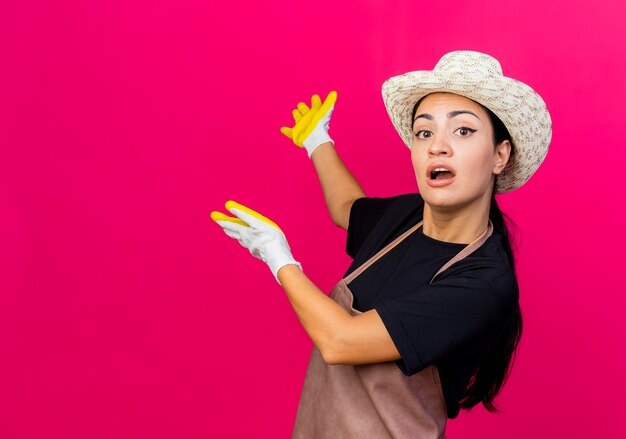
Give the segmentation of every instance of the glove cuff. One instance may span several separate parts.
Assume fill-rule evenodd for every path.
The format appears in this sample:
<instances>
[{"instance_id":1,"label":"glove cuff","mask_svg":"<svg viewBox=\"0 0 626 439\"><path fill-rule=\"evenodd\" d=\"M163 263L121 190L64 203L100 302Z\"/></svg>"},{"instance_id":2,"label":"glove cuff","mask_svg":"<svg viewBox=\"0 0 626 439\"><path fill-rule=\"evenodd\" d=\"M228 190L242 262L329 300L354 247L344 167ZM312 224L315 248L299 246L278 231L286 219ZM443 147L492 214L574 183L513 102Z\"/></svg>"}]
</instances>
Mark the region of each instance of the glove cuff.
<instances>
[{"instance_id":1,"label":"glove cuff","mask_svg":"<svg viewBox=\"0 0 626 439\"><path fill-rule=\"evenodd\" d=\"M303 143L303 145L307 151L308 157L311 158L313 151L319 146L327 142L331 142L334 147L334 140L326 133L318 133L313 132Z\"/></svg>"},{"instance_id":2,"label":"glove cuff","mask_svg":"<svg viewBox=\"0 0 626 439\"><path fill-rule=\"evenodd\" d=\"M277 274L280 269L281 268L287 265L291 265L291 264L296 265L301 269L299 270L303 271L302 266L298 261L292 260L290 261L285 261L280 264L276 264L277 268L270 266L270 268L277 282L282 286L282 285L279 280Z\"/></svg>"}]
</instances>

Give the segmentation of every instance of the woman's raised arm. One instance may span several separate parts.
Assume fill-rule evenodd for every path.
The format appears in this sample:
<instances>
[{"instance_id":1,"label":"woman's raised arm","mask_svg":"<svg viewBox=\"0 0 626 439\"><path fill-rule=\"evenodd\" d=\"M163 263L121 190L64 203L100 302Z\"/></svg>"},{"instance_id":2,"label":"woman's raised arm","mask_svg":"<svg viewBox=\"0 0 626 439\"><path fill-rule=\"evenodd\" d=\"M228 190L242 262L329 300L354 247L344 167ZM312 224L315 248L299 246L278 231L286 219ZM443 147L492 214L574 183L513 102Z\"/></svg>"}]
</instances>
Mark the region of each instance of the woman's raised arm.
<instances>
[{"instance_id":1,"label":"woman's raised arm","mask_svg":"<svg viewBox=\"0 0 626 439\"><path fill-rule=\"evenodd\" d=\"M307 150L308 155L313 162L319 178L329 212L334 223L345 230L348 230L350 209L354 200L365 196L363 189L346 167L334 148L334 142L328 134L330 120L338 94L334 91L330 91L323 104L318 94L312 96L310 109L304 102L298 103L297 108L292 111L295 123L294 127L281 127L281 132L289 138L298 146Z\"/></svg>"},{"instance_id":2,"label":"woman's raised arm","mask_svg":"<svg viewBox=\"0 0 626 439\"><path fill-rule=\"evenodd\" d=\"M350 209L355 199L366 196L361 186L347 168L339 156L331 142L327 142L316 148L311 157L321 184L327 206L331 217L334 223L345 230L347 230L349 222Z\"/></svg>"}]
</instances>

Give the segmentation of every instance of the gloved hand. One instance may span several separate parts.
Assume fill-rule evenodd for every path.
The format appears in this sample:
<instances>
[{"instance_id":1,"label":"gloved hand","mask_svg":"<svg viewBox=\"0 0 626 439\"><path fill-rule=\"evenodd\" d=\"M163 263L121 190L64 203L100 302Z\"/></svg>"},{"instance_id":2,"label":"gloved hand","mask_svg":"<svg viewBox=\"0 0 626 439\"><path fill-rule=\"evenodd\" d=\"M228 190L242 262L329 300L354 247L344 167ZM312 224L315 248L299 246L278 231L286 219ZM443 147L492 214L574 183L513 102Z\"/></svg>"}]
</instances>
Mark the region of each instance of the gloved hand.
<instances>
[{"instance_id":1,"label":"gloved hand","mask_svg":"<svg viewBox=\"0 0 626 439\"><path fill-rule=\"evenodd\" d=\"M211 218L221 226L227 235L238 240L241 245L249 249L250 253L267 264L274 275L276 281L280 284L277 275L279 269L288 264L295 264L302 270L302 265L293 258L285 235L276 223L255 211L231 200L225 203L226 209L237 216L235 218L216 211L211 212Z\"/></svg>"},{"instance_id":2,"label":"gloved hand","mask_svg":"<svg viewBox=\"0 0 626 439\"><path fill-rule=\"evenodd\" d=\"M337 91L331 91L322 105L319 95L313 94L311 101L311 108L302 102L298 103L297 108L293 110L292 114L296 123L292 128L286 127L281 127L280 131L294 142L297 146L306 148L309 158L317 147L326 142L335 143L328 134L330 118L337 98Z\"/></svg>"}]
</instances>

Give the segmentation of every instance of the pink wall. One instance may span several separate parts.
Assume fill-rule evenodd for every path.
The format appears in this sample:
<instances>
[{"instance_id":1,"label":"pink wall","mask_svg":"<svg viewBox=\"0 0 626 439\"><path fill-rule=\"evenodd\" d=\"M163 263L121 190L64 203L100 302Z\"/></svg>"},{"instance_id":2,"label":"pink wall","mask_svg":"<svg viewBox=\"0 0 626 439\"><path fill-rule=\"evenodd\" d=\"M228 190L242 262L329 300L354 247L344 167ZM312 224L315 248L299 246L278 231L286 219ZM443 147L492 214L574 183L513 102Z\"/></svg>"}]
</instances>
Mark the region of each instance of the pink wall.
<instances>
[{"instance_id":1,"label":"pink wall","mask_svg":"<svg viewBox=\"0 0 626 439\"><path fill-rule=\"evenodd\" d=\"M0 6L0 144L7 159L2 164L4 220L3 292L1 296L3 345L0 437L43 438L289 437L312 344L266 265L252 257L208 218L230 198L261 211L280 224L307 275L327 293L351 262L344 251L345 232L331 224L311 160L279 133L297 102L335 88L340 93L330 128L340 154L370 196L388 196L417 190L408 152L387 118L379 89L386 78L411 70L432 68L441 55L454 49L474 49L499 58L505 73L531 85L545 98L554 121L553 145L543 165L529 184L499 200L523 231L517 258L525 325L518 361L499 401L503 414L491 415L480 407L449 422L449 438L622 437L626 384L626 330L621 322L626 303L623 275L624 225L624 78L626 73L623 2L611 1L345 2L322 0L315 2L122 1L96 2L68 0L60 2L3 2Z\"/></svg>"}]
</instances>

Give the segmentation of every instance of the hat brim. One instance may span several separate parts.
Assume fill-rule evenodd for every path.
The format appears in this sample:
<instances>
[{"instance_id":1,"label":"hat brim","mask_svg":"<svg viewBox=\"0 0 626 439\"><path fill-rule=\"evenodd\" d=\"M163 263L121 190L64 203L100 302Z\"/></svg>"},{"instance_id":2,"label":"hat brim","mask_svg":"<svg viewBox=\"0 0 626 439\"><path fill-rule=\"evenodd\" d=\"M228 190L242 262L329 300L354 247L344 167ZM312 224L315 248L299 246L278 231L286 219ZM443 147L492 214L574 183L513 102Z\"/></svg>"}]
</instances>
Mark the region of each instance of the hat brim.
<instances>
[{"instance_id":1,"label":"hat brim","mask_svg":"<svg viewBox=\"0 0 626 439\"><path fill-rule=\"evenodd\" d=\"M431 93L438 92L454 93L471 99L490 109L504 124L511 135L515 151L504 170L497 178L495 193L509 192L523 185L538 168L546 156L551 139L552 124L550 116L544 101L532 88L520 81L500 75L483 76L478 80L456 73L444 73L436 71L414 71L390 78L383 83L382 90L383 100L392 123L407 147L411 148L413 141L411 114L415 103L421 98Z\"/></svg>"}]
</instances>

